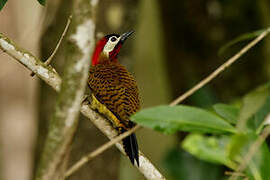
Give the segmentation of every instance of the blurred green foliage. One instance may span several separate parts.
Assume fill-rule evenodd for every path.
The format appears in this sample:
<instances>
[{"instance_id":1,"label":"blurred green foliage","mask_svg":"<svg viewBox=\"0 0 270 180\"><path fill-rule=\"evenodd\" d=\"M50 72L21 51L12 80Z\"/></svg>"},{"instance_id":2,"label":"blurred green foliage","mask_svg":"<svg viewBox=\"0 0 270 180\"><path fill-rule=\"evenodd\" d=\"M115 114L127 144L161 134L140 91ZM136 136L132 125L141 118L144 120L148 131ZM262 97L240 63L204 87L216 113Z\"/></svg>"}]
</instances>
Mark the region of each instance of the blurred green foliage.
<instances>
[{"instance_id":1,"label":"blurred green foliage","mask_svg":"<svg viewBox=\"0 0 270 180\"><path fill-rule=\"evenodd\" d=\"M241 108L238 121L238 125L241 131L245 128L250 128L255 131L262 123L266 116L269 112L270 108L269 104L270 88L270 82L266 84L261 86L244 96L243 100L243 104Z\"/></svg>"},{"instance_id":2,"label":"blurred green foliage","mask_svg":"<svg viewBox=\"0 0 270 180\"><path fill-rule=\"evenodd\" d=\"M46 0L38 0L39 3L44 6L46 4Z\"/></svg>"},{"instance_id":3,"label":"blurred green foliage","mask_svg":"<svg viewBox=\"0 0 270 180\"><path fill-rule=\"evenodd\" d=\"M188 153L178 148L174 148L169 151L164 159L164 160L163 164L167 171L169 178L167 179L176 180L220 180L223 175L223 168L214 164L203 161L201 161Z\"/></svg>"},{"instance_id":4,"label":"blurred green foliage","mask_svg":"<svg viewBox=\"0 0 270 180\"><path fill-rule=\"evenodd\" d=\"M0 12L1 10L4 6L6 4L7 0L0 0Z\"/></svg>"},{"instance_id":5,"label":"blurred green foliage","mask_svg":"<svg viewBox=\"0 0 270 180\"><path fill-rule=\"evenodd\" d=\"M213 105L213 109L214 109L216 113L222 117L230 123L232 124L236 124L237 123L237 119L239 115L239 112L240 108L233 106L225 104L220 103L218 104Z\"/></svg>"},{"instance_id":6,"label":"blurred green foliage","mask_svg":"<svg viewBox=\"0 0 270 180\"><path fill-rule=\"evenodd\" d=\"M263 143L263 144L259 149L254 155L252 159L248 164L248 167L244 173L245 173L245 175L251 179L260 180L269 180L270 176L270 168L269 164L270 160L270 154L269 149L266 144L267 143ZM253 143L258 139L258 134L257 136L254 132L251 132L247 133L242 133L235 135L231 137L230 143L227 149L229 159L233 160L239 164L242 162L250 148Z\"/></svg>"},{"instance_id":7,"label":"blurred green foliage","mask_svg":"<svg viewBox=\"0 0 270 180\"><path fill-rule=\"evenodd\" d=\"M200 134L195 134L193 133L188 135L185 139L182 144L183 149L202 160L218 164L226 165L228 167L232 169L236 169L236 164L227 156L226 149L230 141L230 140L229 136L225 136L225 135L218 137L220 136L207 136Z\"/></svg>"},{"instance_id":8,"label":"blurred green foliage","mask_svg":"<svg viewBox=\"0 0 270 180\"><path fill-rule=\"evenodd\" d=\"M165 165L172 179L204 179L204 177L220 179L213 175L213 177L208 177L209 173L203 174L210 164L200 164L204 161L225 166L232 171L237 170L237 168L242 162L251 147L258 138L265 126L267 117L270 113L270 84L269 82L253 90L242 98L242 103L240 107L233 105L223 104L219 103L212 106L216 114L201 108L181 105L175 106L159 106L145 109L132 116L132 120L141 125L165 133L175 133L178 131L190 132L181 143L181 147L187 152L201 160L198 164L194 165L189 170L188 163L192 164L196 160L190 160L190 157L181 151L173 150L168 153L165 159ZM248 163L248 167L244 171L244 178L248 178L256 180L266 180L270 178L270 155L269 148L265 142L263 144ZM191 169L195 172L190 174ZM214 167L220 170L218 166Z\"/></svg>"}]
</instances>

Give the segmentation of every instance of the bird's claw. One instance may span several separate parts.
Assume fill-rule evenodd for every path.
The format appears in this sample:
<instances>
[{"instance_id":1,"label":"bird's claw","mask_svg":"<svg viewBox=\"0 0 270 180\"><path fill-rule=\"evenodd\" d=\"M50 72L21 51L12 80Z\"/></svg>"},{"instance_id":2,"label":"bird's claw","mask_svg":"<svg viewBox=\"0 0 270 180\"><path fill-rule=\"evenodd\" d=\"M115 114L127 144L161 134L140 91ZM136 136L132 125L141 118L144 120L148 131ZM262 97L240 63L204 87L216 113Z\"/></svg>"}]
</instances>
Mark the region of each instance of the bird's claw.
<instances>
[{"instance_id":1,"label":"bird's claw","mask_svg":"<svg viewBox=\"0 0 270 180\"><path fill-rule=\"evenodd\" d=\"M91 99L90 95L84 95L82 99L82 104L90 104L91 100Z\"/></svg>"}]
</instances>

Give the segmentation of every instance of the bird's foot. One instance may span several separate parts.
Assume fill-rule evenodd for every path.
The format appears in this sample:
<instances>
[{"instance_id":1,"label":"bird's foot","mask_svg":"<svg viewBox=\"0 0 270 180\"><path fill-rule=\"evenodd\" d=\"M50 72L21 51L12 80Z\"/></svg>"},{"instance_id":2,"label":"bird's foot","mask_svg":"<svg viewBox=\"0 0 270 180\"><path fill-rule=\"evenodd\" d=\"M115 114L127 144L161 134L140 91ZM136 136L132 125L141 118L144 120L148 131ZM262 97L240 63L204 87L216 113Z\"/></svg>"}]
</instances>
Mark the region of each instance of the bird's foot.
<instances>
[{"instance_id":1,"label":"bird's foot","mask_svg":"<svg viewBox=\"0 0 270 180\"><path fill-rule=\"evenodd\" d=\"M86 105L90 104L91 100L91 99L90 95L87 94L83 96L81 104L88 104Z\"/></svg>"}]
</instances>

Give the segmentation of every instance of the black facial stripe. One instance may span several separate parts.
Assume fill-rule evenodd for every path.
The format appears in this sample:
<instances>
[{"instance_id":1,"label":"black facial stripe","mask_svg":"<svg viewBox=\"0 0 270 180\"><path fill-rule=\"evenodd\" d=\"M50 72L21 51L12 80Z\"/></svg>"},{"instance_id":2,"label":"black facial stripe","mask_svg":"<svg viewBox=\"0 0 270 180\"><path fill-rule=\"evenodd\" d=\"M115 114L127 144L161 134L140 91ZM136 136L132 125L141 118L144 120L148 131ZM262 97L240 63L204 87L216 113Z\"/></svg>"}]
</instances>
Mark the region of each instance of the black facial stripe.
<instances>
[{"instance_id":1,"label":"black facial stripe","mask_svg":"<svg viewBox=\"0 0 270 180\"><path fill-rule=\"evenodd\" d=\"M108 34L110 35L106 35L105 38L108 39L113 36L116 36L118 38L121 36L117 34Z\"/></svg>"}]
</instances>

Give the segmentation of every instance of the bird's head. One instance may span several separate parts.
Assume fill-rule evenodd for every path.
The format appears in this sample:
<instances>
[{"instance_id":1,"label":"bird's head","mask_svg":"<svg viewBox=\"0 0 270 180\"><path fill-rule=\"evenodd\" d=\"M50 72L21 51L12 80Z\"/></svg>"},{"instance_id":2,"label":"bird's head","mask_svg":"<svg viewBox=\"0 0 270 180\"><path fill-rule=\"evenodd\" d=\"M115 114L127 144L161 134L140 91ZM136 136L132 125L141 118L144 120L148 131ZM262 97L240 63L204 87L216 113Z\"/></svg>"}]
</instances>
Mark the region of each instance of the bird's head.
<instances>
[{"instance_id":1,"label":"bird's head","mask_svg":"<svg viewBox=\"0 0 270 180\"><path fill-rule=\"evenodd\" d=\"M114 61L116 61L117 56L122 46L125 41L134 31L130 31L128 32L121 34L123 35L114 34L110 34L105 36L97 42L92 58L92 66L94 66L98 64L106 63Z\"/></svg>"}]
</instances>

